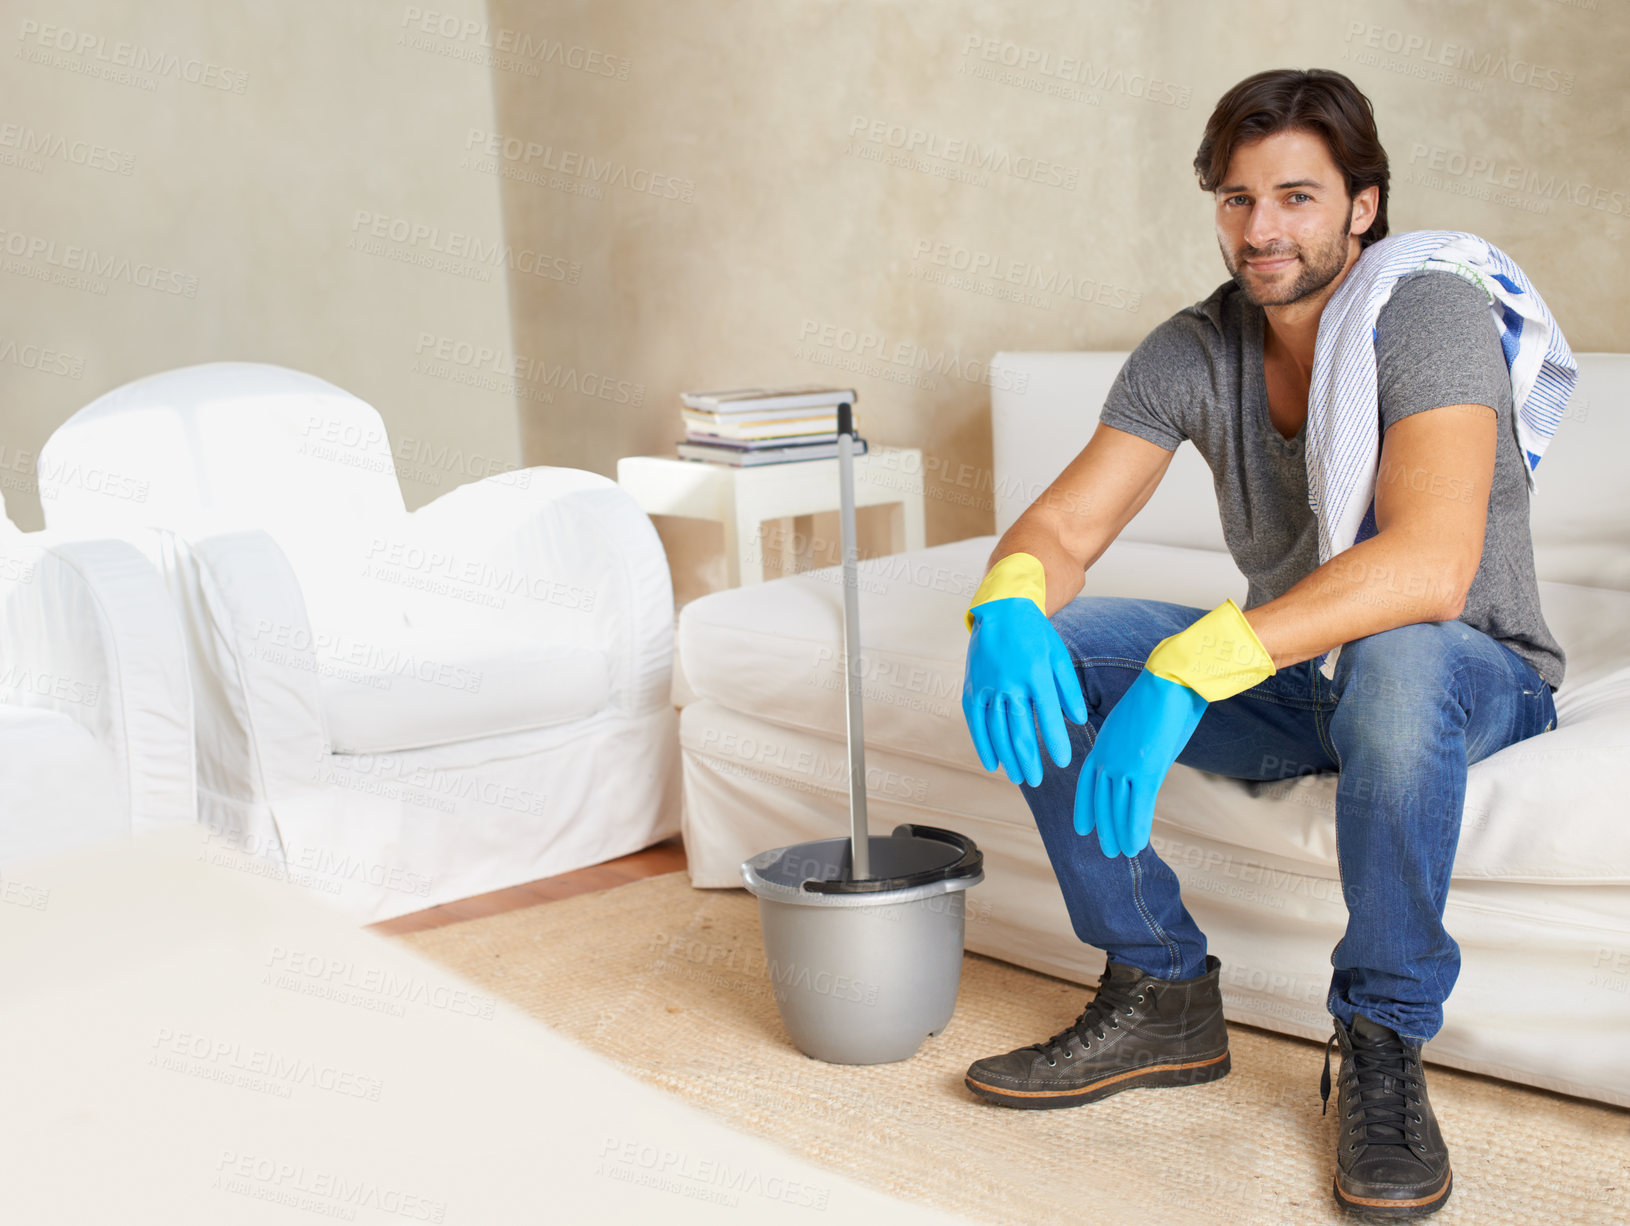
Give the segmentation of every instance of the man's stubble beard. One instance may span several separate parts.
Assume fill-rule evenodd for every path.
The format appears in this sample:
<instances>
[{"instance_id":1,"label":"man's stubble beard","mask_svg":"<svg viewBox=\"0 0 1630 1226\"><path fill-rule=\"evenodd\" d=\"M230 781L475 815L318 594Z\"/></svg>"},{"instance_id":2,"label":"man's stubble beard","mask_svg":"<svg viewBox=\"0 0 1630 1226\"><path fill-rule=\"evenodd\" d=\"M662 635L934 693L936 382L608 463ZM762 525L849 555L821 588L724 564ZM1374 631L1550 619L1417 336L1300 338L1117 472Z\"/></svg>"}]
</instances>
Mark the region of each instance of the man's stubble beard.
<instances>
[{"instance_id":1,"label":"man's stubble beard","mask_svg":"<svg viewBox=\"0 0 1630 1226\"><path fill-rule=\"evenodd\" d=\"M1236 283L1252 304L1259 306L1280 306L1292 304L1321 290L1332 282L1344 270L1347 259L1352 211L1351 203L1339 235L1313 253L1311 258L1300 247L1286 251L1261 251L1247 246L1237 261L1223 249L1225 265ZM1293 254L1303 258L1300 274L1290 286L1282 290L1271 291L1268 297L1258 297L1248 284L1243 274L1245 259Z\"/></svg>"}]
</instances>

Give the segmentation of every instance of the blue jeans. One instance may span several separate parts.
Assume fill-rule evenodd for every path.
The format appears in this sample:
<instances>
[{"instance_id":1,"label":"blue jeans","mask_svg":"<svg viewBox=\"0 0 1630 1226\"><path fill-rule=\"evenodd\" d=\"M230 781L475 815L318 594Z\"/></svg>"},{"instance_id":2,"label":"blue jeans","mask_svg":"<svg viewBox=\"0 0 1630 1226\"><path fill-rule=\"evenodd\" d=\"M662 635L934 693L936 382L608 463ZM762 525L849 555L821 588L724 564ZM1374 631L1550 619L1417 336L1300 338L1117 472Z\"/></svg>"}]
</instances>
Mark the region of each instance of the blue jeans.
<instances>
[{"instance_id":1,"label":"blue jeans","mask_svg":"<svg viewBox=\"0 0 1630 1226\"><path fill-rule=\"evenodd\" d=\"M1429 1040L1442 1025L1442 1005L1459 975L1459 948L1441 923L1462 814L1468 765L1556 725L1551 688L1517 652L1463 622L1412 623L1345 644L1329 681L1312 660L1286 667L1256 686L1207 708L1177 762L1201 770L1244 780L1269 780L1307 773L1338 772L1335 813L1339 871L1348 912L1348 927L1333 953L1328 1009L1348 1025L1357 1011L1411 1039ZM1189 978L1203 973L1207 942L1182 901L1177 876L1150 846L1134 857L1105 858L1095 836L1076 836L1072 820L1077 778L1105 716L1135 679L1155 644L1195 623L1207 610L1168 602L1082 595L1050 617L1071 655L1090 712L1086 726L1067 721L1072 749L1070 765L1060 769L1043 750L1044 777L1035 788L1021 784L1063 892L1075 933L1082 941L1157 978Z\"/></svg>"}]
</instances>

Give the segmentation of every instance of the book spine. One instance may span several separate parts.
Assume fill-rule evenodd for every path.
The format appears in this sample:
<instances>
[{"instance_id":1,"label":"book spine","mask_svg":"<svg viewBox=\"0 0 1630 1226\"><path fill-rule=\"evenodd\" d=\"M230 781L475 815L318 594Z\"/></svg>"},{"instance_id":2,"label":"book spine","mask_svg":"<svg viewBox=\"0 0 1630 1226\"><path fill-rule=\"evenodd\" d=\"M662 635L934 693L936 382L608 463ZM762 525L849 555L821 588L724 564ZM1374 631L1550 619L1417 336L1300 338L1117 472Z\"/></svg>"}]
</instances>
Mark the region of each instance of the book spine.
<instances>
[{"instance_id":1,"label":"book spine","mask_svg":"<svg viewBox=\"0 0 1630 1226\"><path fill-rule=\"evenodd\" d=\"M792 409L834 409L838 404L846 401L853 404L857 398L853 390L836 389L817 393L777 393L769 391L757 396L718 400L718 394L680 393L682 406L700 411L735 414L740 412Z\"/></svg>"},{"instance_id":2,"label":"book spine","mask_svg":"<svg viewBox=\"0 0 1630 1226\"><path fill-rule=\"evenodd\" d=\"M686 441L710 445L723 445L748 449L785 446L794 444L805 445L836 442L837 435L831 432L815 435L793 435L753 436L719 435L692 430L686 433Z\"/></svg>"},{"instance_id":3,"label":"book spine","mask_svg":"<svg viewBox=\"0 0 1630 1226\"><path fill-rule=\"evenodd\" d=\"M784 462L795 462L838 457L835 443L811 447L802 446L786 448L754 449L739 449L684 442L678 442L677 455L682 459L703 461L737 467ZM866 440L856 437L852 454L858 456L866 454L868 450Z\"/></svg>"}]
</instances>

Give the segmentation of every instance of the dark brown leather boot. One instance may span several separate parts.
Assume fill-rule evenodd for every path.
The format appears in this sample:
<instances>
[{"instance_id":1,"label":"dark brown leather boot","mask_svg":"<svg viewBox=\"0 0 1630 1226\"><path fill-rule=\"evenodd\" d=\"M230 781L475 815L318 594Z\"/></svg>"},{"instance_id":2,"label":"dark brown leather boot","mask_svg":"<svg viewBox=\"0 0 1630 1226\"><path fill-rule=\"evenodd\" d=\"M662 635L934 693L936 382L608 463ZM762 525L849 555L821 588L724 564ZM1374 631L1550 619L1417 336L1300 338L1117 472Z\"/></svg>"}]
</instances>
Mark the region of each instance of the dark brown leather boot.
<instances>
[{"instance_id":1,"label":"dark brown leather boot","mask_svg":"<svg viewBox=\"0 0 1630 1226\"><path fill-rule=\"evenodd\" d=\"M1436 1212L1450 1196L1452 1180L1448 1153L1428 1098L1420 1056L1421 1045L1364 1016L1356 1015L1351 1029L1335 1018L1335 1033L1327 1044L1321 1091L1327 1106L1330 1089L1329 1046L1339 1041L1341 1049L1338 1110L1342 1126L1334 1184L1336 1200L1345 1209L1368 1218L1414 1218Z\"/></svg>"},{"instance_id":2,"label":"dark brown leather boot","mask_svg":"<svg viewBox=\"0 0 1630 1226\"><path fill-rule=\"evenodd\" d=\"M1219 988L1220 960L1208 954L1205 974L1187 980L1165 980L1148 976L1138 967L1112 962L1105 967L1096 995L1073 1024L1044 1042L974 1062L964 1082L976 1095L1012 1108L1045 1109L1078 1106L1130 1088L1190 1085L1219 1079L1229 1072L1230 1062Z\"/></svg>"}]
</instances>

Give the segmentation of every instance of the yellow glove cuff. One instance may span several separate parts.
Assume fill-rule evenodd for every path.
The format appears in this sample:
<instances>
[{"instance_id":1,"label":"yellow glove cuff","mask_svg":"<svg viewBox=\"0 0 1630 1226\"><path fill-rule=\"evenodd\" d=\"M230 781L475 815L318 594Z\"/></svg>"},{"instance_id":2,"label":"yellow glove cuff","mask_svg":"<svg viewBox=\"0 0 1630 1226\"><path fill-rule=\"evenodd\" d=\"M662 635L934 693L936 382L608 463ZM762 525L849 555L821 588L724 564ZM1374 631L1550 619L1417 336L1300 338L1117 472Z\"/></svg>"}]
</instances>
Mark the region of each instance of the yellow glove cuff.
<instances>
[{"instance_id":1,"label":"yellow glove cuff","mask_svg":"<svg viewBox=\"0 0 1630 1226\"><path fill-rule=\"evenodd\" d=\"M965 624L970 634L973 626L973 607L992 600L1013 597L1025 597L1033 600L1045 615L1045 576L1042 562L1032 554L1019 552L1002 557L987 573L975 594L971 606L965 614Z\"/></svg>"},{"instance_id":2,"label":"yellow glove cuff","mask_svg":"<svg viewBox=\"0 0 1630 1226\"><path fill-rule=\"evenodd\" d=\"M1144 668L1164 678L1190 687L1211 703L1242 692L1277 672L1268 653L1231 597L1185 630L1158 643L1147 659Z\"/></svg>"}]
</instances>

